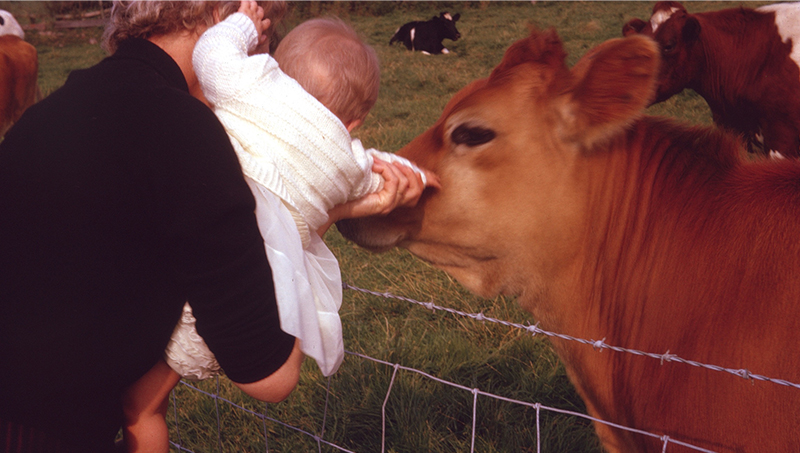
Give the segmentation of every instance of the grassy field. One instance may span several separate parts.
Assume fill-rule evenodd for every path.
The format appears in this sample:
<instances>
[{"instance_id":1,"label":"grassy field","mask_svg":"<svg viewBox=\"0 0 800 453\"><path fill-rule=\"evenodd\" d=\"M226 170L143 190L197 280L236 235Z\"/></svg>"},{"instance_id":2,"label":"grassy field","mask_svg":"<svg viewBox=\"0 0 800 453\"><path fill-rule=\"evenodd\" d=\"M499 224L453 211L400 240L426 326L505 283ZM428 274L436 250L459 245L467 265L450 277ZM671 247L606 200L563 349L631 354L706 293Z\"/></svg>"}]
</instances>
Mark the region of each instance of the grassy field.
<instances>
[{"instance_id":1,"label":"grassy field","mask_svg":"<svg viewBox=\"0 0 800 453\"><path fill-rule=\"evenodd\" d=\"M570 65L597 43L620 36L622 26L630 17L649 18L653 2L303 2L287 20L289 27L310 16L336 14L352 24L378 52L382 66L382 85L380 98L364 126L355 133L367 146L396 151L434 122L451 96L470 81L488 75L511 43L525 36L530 25L556 28L565 44ZM405 302L345 290L342 314L346 349L416 369L451 382L511 398L579 412L584 410L547 340L504 327L431 311ZM347 243L333 228L324 238L340 260L344 280L351 284L519 323L536 323L508 297L489 300L473 297L448 276L399 250L376 256ZM439 452L470 451L473 394L431 381L416 374L399 371L387 407L386 445L389 452ZM339 372L331 379L324 439L356 452L381 451L381 409L394 369L348 355ZM178 413L181 446L196 452L217 451L219 442L225 451L264 451L264 426L255 416L220 406L222 430L218 438L215 400L180 386L176 392L178 407L170 407L170 420ZM73 69L90 66L104 56L98 45L101 29L56 30L51 27L41 31L29 31L27 39L38 48L40 59L40 84L45 95L58 88ZM536 452L535 410L517 405L478 398L475 452ZM444 10L462 14L458 25L462 40L444 43L453 53L442 56L427 56L387 44L396 27L408 21L429 18ZM286 402L269 406L268 415L312 433L319 434L328 384L311 360L306 362L299 387ZM601 451L588 421L544 412L541 419L543 452L592 452ZM708 108L696 94L687 92L649 110L652 114L674 116L696 123L711 123ZM270 422L266 423L270 452L317 452L316 441ZM0 2L0 7L14 12L22 23L49 21L44 2ZM264 406L245 397L222 378L219 391L225 397L256 412L264 412ZM691 2L689 10L698 11L759 3L745 2ZM217 383L209 380L199 387L215 392ZM172 441L179 440L173 428Z\"/></svg>"}]
</instances>

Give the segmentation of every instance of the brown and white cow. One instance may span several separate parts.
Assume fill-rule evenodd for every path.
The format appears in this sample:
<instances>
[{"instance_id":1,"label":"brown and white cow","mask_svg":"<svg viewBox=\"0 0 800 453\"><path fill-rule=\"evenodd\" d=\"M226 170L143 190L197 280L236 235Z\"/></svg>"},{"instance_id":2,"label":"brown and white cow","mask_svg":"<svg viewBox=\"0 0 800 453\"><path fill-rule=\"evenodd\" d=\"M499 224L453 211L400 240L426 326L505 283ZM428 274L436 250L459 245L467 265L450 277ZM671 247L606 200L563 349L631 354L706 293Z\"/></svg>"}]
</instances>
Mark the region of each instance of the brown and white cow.
<instances>
[{"instance_id":1,"label":"brown and white cow","mask_svg":"<svg viewBox=\"0 0 800 453\"><path fill-rule=\"evenodd\" d=\"M678 355L683 358L800 383L800 162L792 159L744 159L739 141L716 129L684 125L669 119L642 116L655 91L660 58L657 44L643 35L616 39L594 48L569 70L558 34L538 31L512 45L490 77L473 82L454 96L437 122L398 153L439 174L442 189L427 189L415 208L398 209L388 215L338 222L343 235L374 252L400 246L450 274L481 296L513 295L546 329L637 350ZM609 351L599 352L581 343L551 340L592 416L720 452L800 452L800 389L746 379L730 374ZM611 452L662 451L660 440L596 424L603 445ZM681 446L669 445L668 452L686 451Z\"/></svg>"},{"instance_id":2,"label":"brown and white cow","mask_svg":"<svg viewBox=\"0 0 800 453\"><path fill-rule=\"evenodd\" d=\"M743 135L752 151L761 148L765 152L776 151L785 156L800 157L800 41L800 3L775 4L754 9L738 8L691 14L679 2L663 1L655 4L650 22L634 19L625 24L622 34L641 33L652 37L660 44L663 63L655 102L663 101L687 88L693 89L707 101L716 123Z\"/></svg>"},{"instance_id":3,"label":"brown and white cow","mask_svg":"<svg viewBox=\"0 0 800 453\"><path fill-rule=\"evenodd\" d=\"M39 95L38 80L38 56L35 47L23 40L24 34L22 28L10 13L4 10L0 10L0 138L15 123L26 109L36 101Z\"/></svg>"}]
</instances>

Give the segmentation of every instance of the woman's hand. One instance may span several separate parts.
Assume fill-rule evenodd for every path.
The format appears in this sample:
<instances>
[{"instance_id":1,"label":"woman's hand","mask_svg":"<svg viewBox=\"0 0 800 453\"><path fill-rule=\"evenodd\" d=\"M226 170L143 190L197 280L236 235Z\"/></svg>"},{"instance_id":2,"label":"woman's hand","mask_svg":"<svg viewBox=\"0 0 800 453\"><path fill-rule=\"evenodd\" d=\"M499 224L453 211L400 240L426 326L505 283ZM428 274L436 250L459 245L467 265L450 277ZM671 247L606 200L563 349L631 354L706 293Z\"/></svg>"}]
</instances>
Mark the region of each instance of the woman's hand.
<instances>
[{"instance_id":1,"label":"woman's hand","mask_svg":"<svg viewBox=\"0 0 800 453\"><path fill-rule=\"evenodd\" d=\"M269 18L264 18L264 9L255 1L250 0L246 1L241 1L241 2L238 12L243 13L249 17L254 23L257 30L258 40L258 44L261 45L266 41L267 37L264 33L269 27L271 22Z\"/></svg>"},{"instance_id":2,"label":"woman's hand","mask_svg":"<svg viewBox=\"0 0 800 453\"><path fill-rule=\"evenodd\" d=\"M419 200L425 188L421 177L413 169L398 163L389 163L375 158L372 170L384 177L384 186L382 190L376 193L369 194L359 199L335 206L329 213L329 221L317 231L321 237L333 223L341 219L364 217L372 215L386 215L398 207L414 207ZM440 188L438 177L429 171L423 170L426 175L428 186Z\"/></svg>"}]
</instances>

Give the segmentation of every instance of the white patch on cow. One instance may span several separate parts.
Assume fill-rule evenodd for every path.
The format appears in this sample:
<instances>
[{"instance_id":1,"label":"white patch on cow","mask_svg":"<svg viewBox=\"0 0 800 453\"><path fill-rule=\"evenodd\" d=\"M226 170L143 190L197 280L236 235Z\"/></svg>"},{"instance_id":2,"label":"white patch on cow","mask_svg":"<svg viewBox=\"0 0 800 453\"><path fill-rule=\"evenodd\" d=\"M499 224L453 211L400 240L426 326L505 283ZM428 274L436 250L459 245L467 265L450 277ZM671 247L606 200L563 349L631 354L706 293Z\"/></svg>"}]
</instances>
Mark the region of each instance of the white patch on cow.
<instances>
[{"instance_id":1,"label":"white patch on cow","mask_svg":"<svg viewBox=\"0 0 800 453\"><path fill-rule=\"evenodd\" d=\"M792 50L790 56L800 69L800 45L797 44L800 39L800 4L796 3L783 3L764 6L755 9L759 12L770 13L775 13L775 23L782 40L785 43L792 40Z\"/></svg>"},{"instance_id":2,"label":"white patch on cow","mask_svg":"<svg viewBox=\"0 0 800 453\"><path fill-rule=\"evenodd\" d=\"M415 34L415 28L412 28L409 32L410 40L412 49L411 49L412 51L415 50L414 42Z\"/></svg>"},{"instance_id":3,"label":"white patch on cow","mask_svg":"<svg viewBox=\"0 0 800 453\"><path fill-rule=\"evenodd\" d=\"M5 10L0 10L0 17L3 23L0 27L0 35L15 35L24 40L24 31L16 20L11 13Z\"/></svg>"},{"instance_id":4,"label":"white patch on cow","mask_svg":"<svg viewBox=\"0 0 800 453\"><path fill-rule=\"evenodd\" d=\"M450 52L447 48L443 48L441 52L441 53L445 54L449 54Z\"/></svg>"},{"instance_id":5,"label":"white patch on cow","mask_svg":"<svg viewBox=\"0 0 800 453\"><path fill-rule=\"evenodd\" d=\"M452 21L453 20L451 15L449 13L445 13L445 15L443 17L448 20Z\"/></svg>"},{"instance_id":6,"label":"white patch on cow","mask_svg":"<svg viewBox=\"0 0 800 453\"><path fill-rule=\"evenodd\" d=\"M651 27L653 33L655 33L658 27L669 19L675 12L679 11L680 8L674 7L667 10L660 10L654 13L651 17L650 23Z\"/></svg>"},{"instance_id":7,"label":"white patch on cow","mask_svg":"<svg viewBox=\"0 0 800 453\"><path fill-rule=\"evenodd\" d=\"M423 50L424 51L421 51L422 54L427 55L432 55L428 52Z\"/></svg>"},{"instance_id":8,"label":"white patch on cow","mask_svg":"<svg viewBox=\"0 0 800 453\"><path fill-rule=\"evenodd\" d=\"M785 158L780 152L774 150L770 150L769 154L769 158L776 160L786 159Z\"/></svg>"}]
</instances>

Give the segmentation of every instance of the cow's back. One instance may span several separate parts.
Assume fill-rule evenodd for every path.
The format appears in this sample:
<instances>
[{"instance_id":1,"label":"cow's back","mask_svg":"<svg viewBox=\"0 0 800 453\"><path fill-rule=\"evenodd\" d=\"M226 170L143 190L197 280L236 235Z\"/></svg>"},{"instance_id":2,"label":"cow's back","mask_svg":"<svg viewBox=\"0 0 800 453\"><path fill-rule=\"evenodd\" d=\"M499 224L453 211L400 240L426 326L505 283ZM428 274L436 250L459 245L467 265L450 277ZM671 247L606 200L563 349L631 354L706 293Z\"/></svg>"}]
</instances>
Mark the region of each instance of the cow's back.
<instances>
[{"instance_id":1,"label":"cow's back","mask_svg":"<svg viewBox=\"0 0 800 453\"><path fill-rule=\"evenodd\" d=\"M0 136L4 135L7 130L22 114L26 109L36 101L37 95L38 59L36 49L30 44L14 35L2 35L0 39Z\"/></svg>"},{"instance_id":2,"label":"cow's back","mask_svg":"<svg viewBox=\"0 0 800 453\"><path fill-rule=\"evenodd\" d=\"M775 13L775 23L782 40L786 43L791 42L793 46L791 54L791 58L800 68L800 3L780 3L778 4L763 6L756 9L757 12L766 13Z\"/></svg>"},{"instance_id":3,"label":"cow's back","mask_svg":"<svg viewBox=\"0 0 800 453\"><path fill-rule=\"evenodd\" d=\"M650 23L635 18L624 25L623 34L641 33L654 38L662 48L662 67L655 102L661 102L689 87L703 97L710 107L715 123L741 135L746 142L750 151L767 153L773 150L790 157L800 157L800 44L800 3L784 3L765 6L755 9L740 7L690 14L679 2L661 1L654 5Z\"/></svg>"},{"instance_id":4,"label":"cow's back","mask_svg":"<svg viewBox=\"0 0 800 453\"><path fill-rule=\"evenodd\" d=\"M417 25L424 22L417 21L413 21L405 24L398 28L390 40L389 44L391 45L396 42L402 42L405 47L409 50L412 50L413 40L415 32Z\"/></svg>"}]
</instances>

